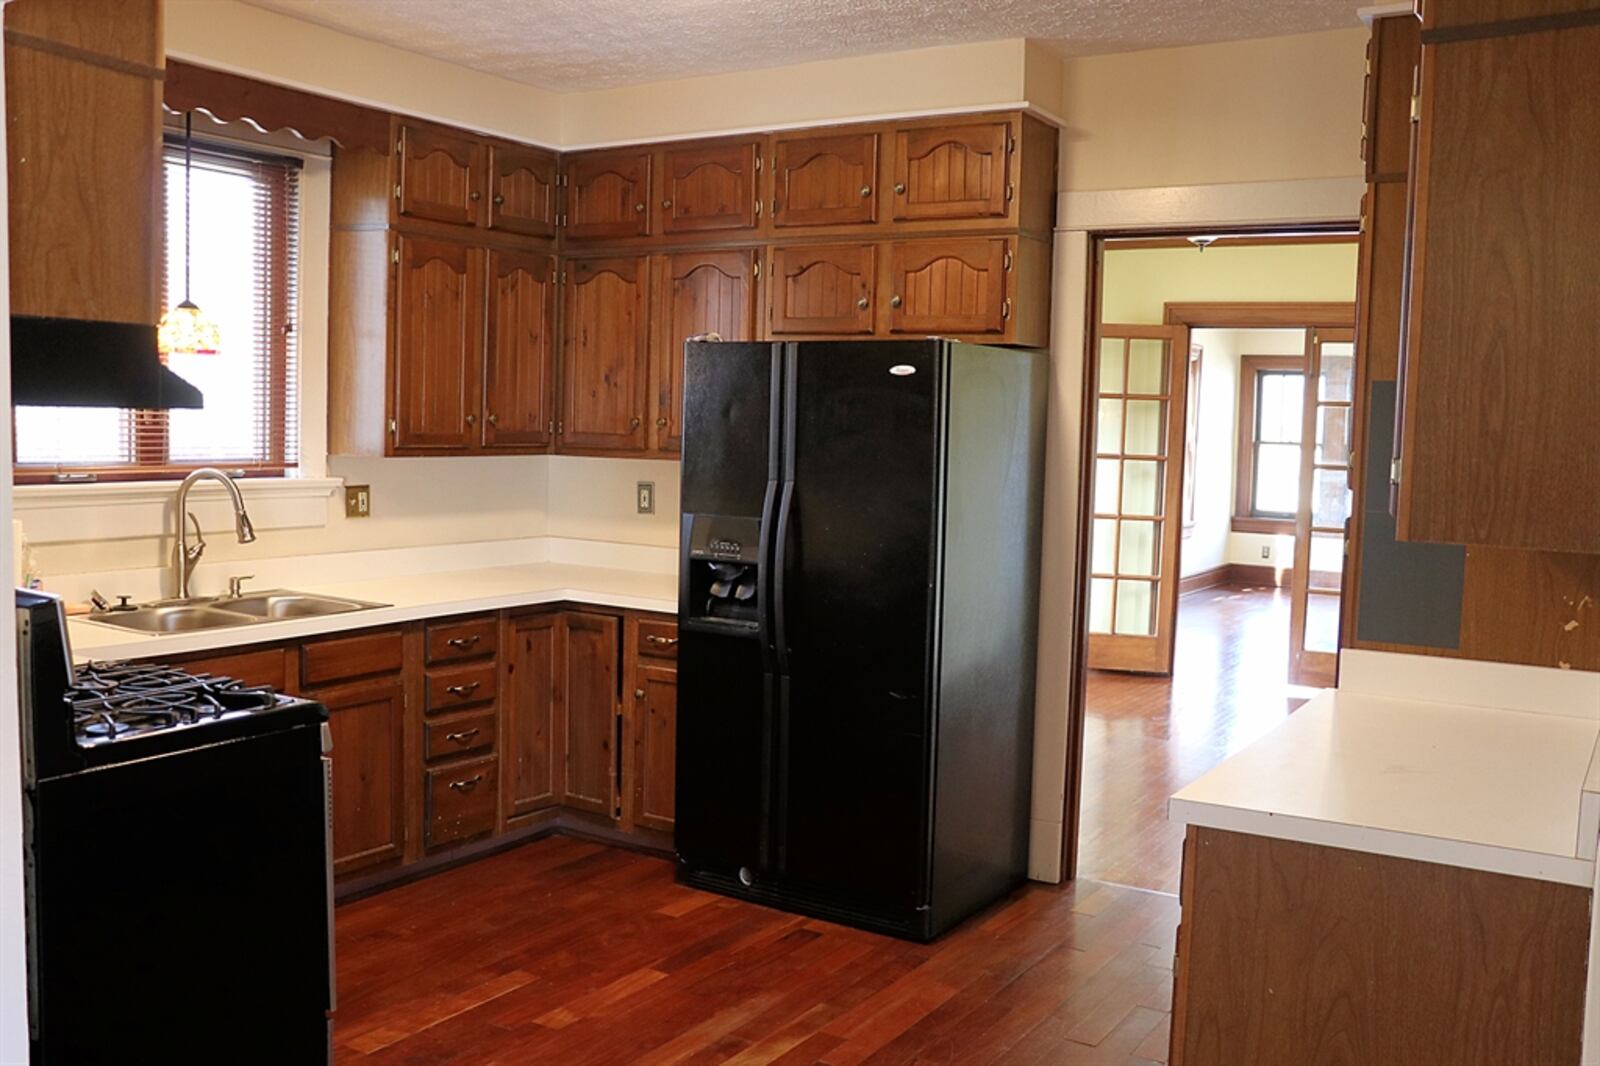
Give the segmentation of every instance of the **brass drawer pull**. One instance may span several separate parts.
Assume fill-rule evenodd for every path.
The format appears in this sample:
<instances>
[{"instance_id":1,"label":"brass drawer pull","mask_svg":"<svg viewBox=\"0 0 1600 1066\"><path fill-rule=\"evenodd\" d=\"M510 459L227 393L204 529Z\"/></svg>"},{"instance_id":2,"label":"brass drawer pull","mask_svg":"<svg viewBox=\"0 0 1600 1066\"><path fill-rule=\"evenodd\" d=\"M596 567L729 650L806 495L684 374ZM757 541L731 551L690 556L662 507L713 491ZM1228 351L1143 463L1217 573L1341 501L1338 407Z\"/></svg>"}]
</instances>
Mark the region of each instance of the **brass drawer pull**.
<instances>
[{"instance_id":1,"label":"brass drawer pull","mask_svg":"<svg viewBox=\"0 0 1600 1066\"><path fill-rule=\"evenodd\" d=\"M476 645L479 641L480 637L476 635L453 638L447 639L447 644L451 647L460 650L468 649Z\"/></svg>"},{"instance_id":2,"label":"brass drawer pull","mask_svg":"<svg viewBox=\"0 0 1600 1066\"><path fill-rule=\"evenodd\" d=\"M447 687L446 691L455 696L464 698L472 694L480 687L480 682L474 681L469 683L452 685Z\"/></svg>"},{"instance_id":3,"label":"brass drawer pull","mask_svg":"<svg viewBox=\"0 0 1600 1066\"><path fill-rule=\"evenodd\" d=\"M469 742L480 733L479 727L470 729L446 734L446 740L460 744L465 744Z\"/></svg>"},{"instance_id":4,"label":"brass drawer pull","mask_svg":"<svg viewBox=\"0 0 1600 1066\"><path fill-rule=\"evenodd\" d=\"M471 791L483 779L483 774L480 773L473 776L472 778L450 782L448 787L453 790L464 792Z\"/></svg>"},{"instance_id":5,"label":"brass drawer pull","mask_svg":"<svg viewBox=\"0 0 1600 1066\"><path fill-rule=\"evenodd\" d=\"M648 634L646 637L648 643L664 646L671 646L678 643L679 638L675 637L670 638L652 634Z\"/></svg>"}]
</instances>

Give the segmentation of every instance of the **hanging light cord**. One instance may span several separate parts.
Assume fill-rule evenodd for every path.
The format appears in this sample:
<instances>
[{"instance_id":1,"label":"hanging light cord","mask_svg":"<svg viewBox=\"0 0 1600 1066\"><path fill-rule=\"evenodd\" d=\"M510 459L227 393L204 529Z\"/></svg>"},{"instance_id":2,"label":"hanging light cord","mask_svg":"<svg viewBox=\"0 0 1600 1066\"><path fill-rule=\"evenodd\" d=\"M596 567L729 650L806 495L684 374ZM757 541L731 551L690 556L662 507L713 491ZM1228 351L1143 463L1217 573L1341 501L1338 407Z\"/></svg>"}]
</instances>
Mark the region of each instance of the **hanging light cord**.
<instances>
[{"instance_id":1,"label":"hanging light cord","mask_svg":"<svg viewBox=\"0 0 1600 1066\"><path fill-rule=\"evenodd\" d=\"M192 122L192 110L185 110L184 173L185 182L184 199L184 265L185 277L184 302L190 302L190 271L191 249L190 232L191 210Z\"/></svg>"}]
</instances>

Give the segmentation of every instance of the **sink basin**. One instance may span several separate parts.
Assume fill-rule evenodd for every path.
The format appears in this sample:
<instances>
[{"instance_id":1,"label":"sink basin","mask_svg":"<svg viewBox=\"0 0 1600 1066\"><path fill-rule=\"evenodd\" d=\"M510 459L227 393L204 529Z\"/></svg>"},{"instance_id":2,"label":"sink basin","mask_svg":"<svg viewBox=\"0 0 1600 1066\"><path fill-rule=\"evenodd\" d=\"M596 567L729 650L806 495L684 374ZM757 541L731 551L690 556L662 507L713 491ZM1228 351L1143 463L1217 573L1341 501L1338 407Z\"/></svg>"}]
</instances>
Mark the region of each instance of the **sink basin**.
<instances>
[{"instance_id":1,"label":"sink basin","mask_svg":"<svg viewBox=\"0 0 1600 1066\"><path fill-rule=\"evenodd\" d=\"M96 613L89 616L94 621L123 628L153 633L173 633L250 624L259 620L248 615L220 609L206 604L149 605L133 610Z\"/></svg>"},{"instance_id":2,"label":"sink basin","mask_svg":"<svg viewBox=\"0 0 1600 1066\"><path fill-rule=\"evenodd\" d=\"M94 622L147 633L173 633L252 625L270 621L314 617L371 609L384 605L337 597L323 596L286 590L271 590L236 597L195 599L142 605L135 609L91 613L88 618Z\"/></svg>"},{"instance_id":3,"label":"sink basin","mask_svg":"<svg viewBox=\"0 0 1600 1066\"><path fill-rule=\"evenodd\" d=\"M219 609L249 615L254 619L286 619L312 617L369 609L381 605L360 601L281 590L275 590L219 600L215 604Z\"/></svg>"}]
</instances>

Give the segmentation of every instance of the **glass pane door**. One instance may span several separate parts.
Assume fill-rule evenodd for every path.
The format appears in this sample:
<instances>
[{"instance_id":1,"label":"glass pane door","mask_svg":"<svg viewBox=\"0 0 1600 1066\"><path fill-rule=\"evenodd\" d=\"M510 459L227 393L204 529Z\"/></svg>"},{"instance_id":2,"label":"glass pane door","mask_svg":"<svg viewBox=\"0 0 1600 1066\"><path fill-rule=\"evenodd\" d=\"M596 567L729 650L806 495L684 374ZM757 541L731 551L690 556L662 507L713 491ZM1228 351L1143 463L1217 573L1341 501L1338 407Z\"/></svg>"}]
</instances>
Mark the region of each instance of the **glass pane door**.
<instances>
[{"instance_id":1,"label":"glass pane door","mask_svg":"<svg viewBox=\"0 0 1600 1066\"><path fill-rule=\"evenodd\" d=\"M1295 562L1291 619L1292 631L1290 677L1295 684L1331 685L1335 678L1343 584L1346 528L1352 505L1349 475L1352 441L1355 364L1353 331L1346 329L1317 329L1310 333L1302 439L1311 443L1302 455L1301 492L1296 524Z\"/></svg>"},{"instance_id":2,"label":"glass pane door","mask_svg":"<svg viewBox=\"0 0 1600 1066\"><path fill-rule=\"evenodd\" d=\"M1102 325L1096 344L1096 389L1090 559L1091 570L1088 611L1090 668L1163 673L1170 672L1177 571L1176 558L1180 516L1181 465L1171 462L1182 451L1183 385L1188 369L1187 359L1174 360L1173 352L1187 353L1186 327Z\"/></svg>"}]
</instances>

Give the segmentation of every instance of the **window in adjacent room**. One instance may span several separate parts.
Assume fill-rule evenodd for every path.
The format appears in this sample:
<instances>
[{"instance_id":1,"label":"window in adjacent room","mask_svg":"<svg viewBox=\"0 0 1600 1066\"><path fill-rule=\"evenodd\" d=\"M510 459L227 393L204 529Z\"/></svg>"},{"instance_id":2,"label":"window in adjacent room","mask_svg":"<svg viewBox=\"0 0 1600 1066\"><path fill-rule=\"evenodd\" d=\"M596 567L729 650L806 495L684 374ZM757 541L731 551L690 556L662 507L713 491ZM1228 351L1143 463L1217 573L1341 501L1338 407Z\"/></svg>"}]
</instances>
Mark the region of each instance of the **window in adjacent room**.
<instances>
[{"instance_id":1,"label":"window in adjacent room","mask_svg":"<svg viewBox=\"0 0 1600 1066\"><path fill-rule=\"evenodd\" d=\"M210 465L245 474L281 474L298 462L297 336L299 160L236 148L196 144L193 152L191 296L220 327L222 342L218 355L170 355L169 368L203 392L202 410L149 411L60 407L18 407L15 412L16 481L40 482L90 475L102 480L178 478L197 466ZM166 236L164 305L183 289L183 155L181 141L169 138L164 153Z\"/></svg>"},{"instance_id":2,"label":"window in adjacent room","mask_svg":"<svg viewBox=\"0 0 1600 1066\"><path fill-rule=\"evenodd\" d=\"M1280 523L1290 532L1299 506L1304 386L1303 360L1293 357L1244 356L1241 361L1241 392L1235 528L1254 519L1261 532L1273 532Z\"/></svg>"}]
</instances>

